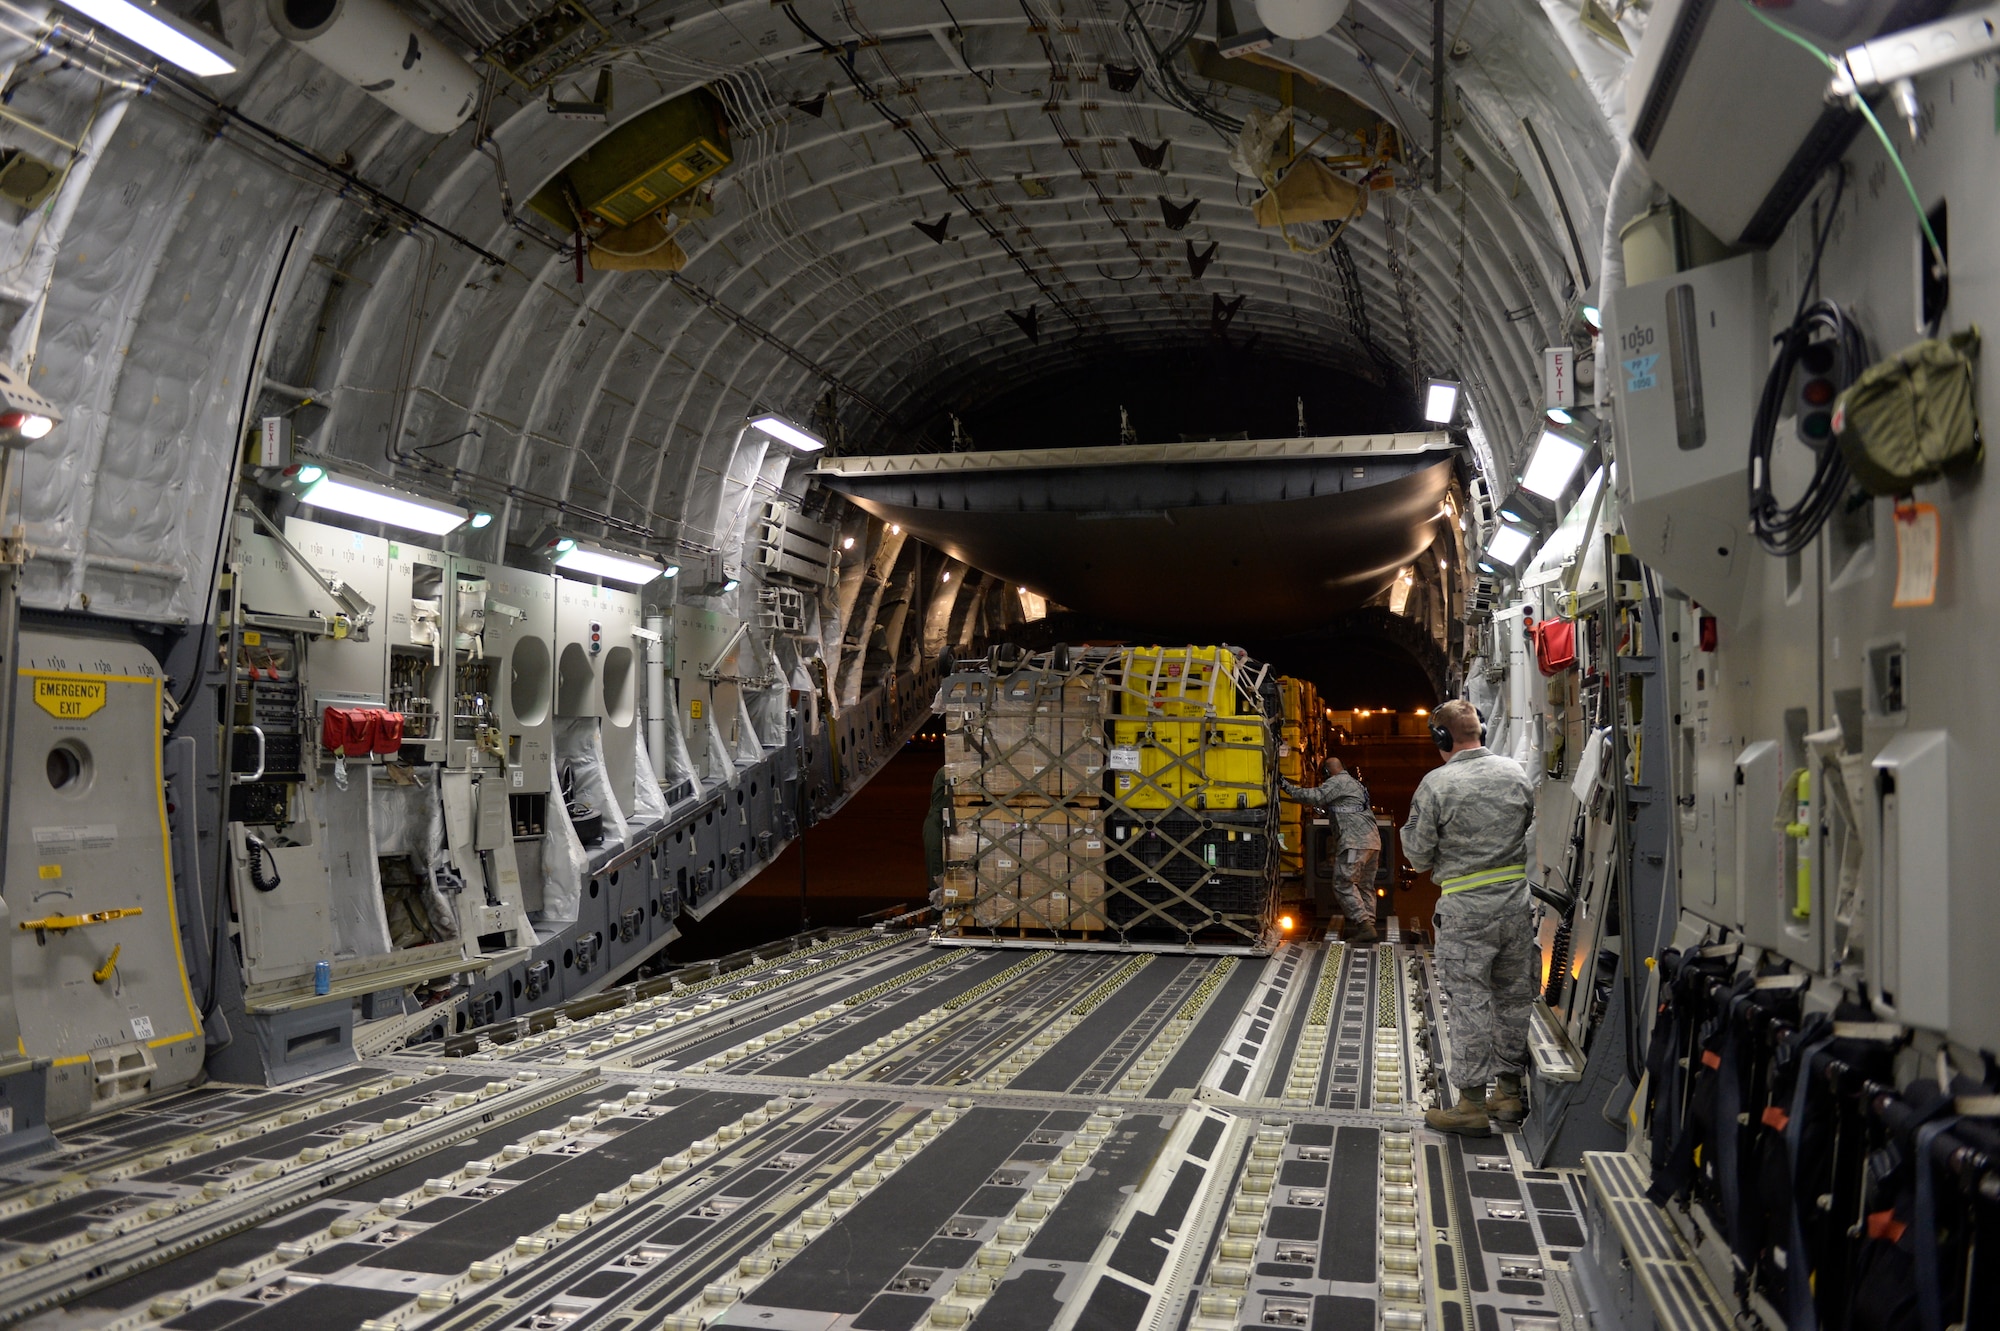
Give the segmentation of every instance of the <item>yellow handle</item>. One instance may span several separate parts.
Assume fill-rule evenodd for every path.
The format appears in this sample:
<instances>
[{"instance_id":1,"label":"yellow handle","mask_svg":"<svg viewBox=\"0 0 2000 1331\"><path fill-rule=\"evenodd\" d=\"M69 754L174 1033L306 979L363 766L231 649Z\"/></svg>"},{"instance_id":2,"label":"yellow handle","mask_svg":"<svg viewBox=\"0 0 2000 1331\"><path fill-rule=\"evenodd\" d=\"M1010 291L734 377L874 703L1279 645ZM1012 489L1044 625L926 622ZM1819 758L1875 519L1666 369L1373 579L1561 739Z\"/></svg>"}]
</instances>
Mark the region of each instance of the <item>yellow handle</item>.
<instances>
[{"instance_id":1,"label":"yellow handle","mask_svg":"<svg viewBox=\"0 0 2000 1331\"><path fill-rule=\"evenodd\" d=\"M92 978L96 983L101 985L108 981L115 972L118 959L122 950L122 945L114 945L102 966L93 972Z\"/></svg>"},{"instance_id":2,"label":"yellow handle","mask_svg":"<svg viewBox=\"0 0 2000 1331\"><path fill-rule=\"evenodd\" d=\"M23 931L53 931L58 932L143 915L143 907L114 908L77 915L54 915L20 922L19 929Z\"/></svg>"}]
</instances>

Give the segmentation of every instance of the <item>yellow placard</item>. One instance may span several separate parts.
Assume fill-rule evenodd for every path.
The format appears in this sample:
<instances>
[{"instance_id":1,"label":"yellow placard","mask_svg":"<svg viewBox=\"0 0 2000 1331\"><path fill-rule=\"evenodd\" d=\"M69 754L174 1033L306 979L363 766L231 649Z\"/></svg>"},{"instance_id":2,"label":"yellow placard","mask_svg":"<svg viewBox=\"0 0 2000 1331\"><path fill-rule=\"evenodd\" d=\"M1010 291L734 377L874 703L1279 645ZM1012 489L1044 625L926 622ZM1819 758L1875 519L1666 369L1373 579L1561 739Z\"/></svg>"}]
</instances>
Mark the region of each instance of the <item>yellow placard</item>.
<instances>
[{"instance_id":1,"label":"yellow placard","mask_svg":"<svg viewBox=\"0 0 2000 1331\"><path fill-rule=\"evenodd\" d=\"M36 676L34 683L34 702L54 718L65 720L78 720L87 718L103 707L107 700L108 689L104 680L62 676Z\"/></svg>"},{"instance_id":2,"label":"yellow placard","mask_svg":"<svg viewBox=\"0 0 2000 1331\"><path fill-rule=\"evenodd\" d=\"M703 714L703 705L701 699L692 699L690 702L690 713L691 719L701 719Z\"/></svg>"},{"instance_id":3,"label":"yellow placard","mask_svg":"<svg viewBox=\"0 0 2000 1331\"><path fill-rule=\"evenodd\" d=\"M61 864L43 864L38 867L38 875L42 880L61 879L63 871Z\"/></svg>"},{"instance_id":4,"label":"yellow placard","mask_svg":"<svg viewBox=\"0 0 2000 1331\"><path fill-rule=\"evenodd\" d=\"M245 630L242 635L242 643L247 646L261 646L261 633L257 631Z\"/></svg>"}]
</instances>

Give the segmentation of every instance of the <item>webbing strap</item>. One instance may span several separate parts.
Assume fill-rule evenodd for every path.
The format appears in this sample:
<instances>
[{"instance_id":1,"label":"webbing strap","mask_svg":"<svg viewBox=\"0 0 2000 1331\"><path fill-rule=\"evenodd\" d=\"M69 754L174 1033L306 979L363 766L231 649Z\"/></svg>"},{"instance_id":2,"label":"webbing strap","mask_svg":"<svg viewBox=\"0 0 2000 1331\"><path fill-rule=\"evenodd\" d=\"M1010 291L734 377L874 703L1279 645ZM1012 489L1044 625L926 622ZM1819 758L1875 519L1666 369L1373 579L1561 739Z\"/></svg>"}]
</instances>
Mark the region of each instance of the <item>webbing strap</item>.
<instances>
[{"instance_id":1,"label":"webbing strap","mask_svg":"<svg viewBox=\"0 0 2000 1331\"><path fill-rule=\"evenodd\" d=\"M1743 1228L1741 1197L1741 1129L1739 1125L1743 1104L1741 1041L1744 1032L1743 1007L1748 1003L1748 977L1743 978L1727 1001L1723 1016L1724 1028L1716 1074L1711 1146L1714 1154L1716 1183L1719 1194L1724 1237L1736 1259L1737 1293L1742 1296L1745 1270L1739 1247Z\"/></svg>"},{"instance_id":2,"label":"webbing strap","mask_svg":"<svg viewBox=\"0 0 2000 1331\"><path fill-rule=\"evenodd\" d=\"M1525 864L1512 864L1446 879L1440 883L1441 894L1446 895L1473 889L1507 882L1525 877Z\"/></svg>"},{"instance_id":3,"label":"webbing strap","mask_svg":"<svg viewBox=\"0 0 2000 1331\"><path fill-rule=\"evenodd\" d=\"M1935 1138L1956 1124L1957 1116L1947 1114L1921 1125L1915 1132L1914 1163L1916 1169L1914 1242L1919 1320L1922 1331L1943 1331L1944 1319L1937 1231L1934 1169L1930 1153ZM1939 1108L1949 1108L1953 1102L1948 1088L1939 1100Z\"/></svg>"},{"instance_id":4,"label":"webbing strap","mask_svg":"<svg viewBox=\"0 0 2000 1331\"><path fill-rule=\"evenodd\" d=\"M1818 1323L1813 1297L1813 1259L1809 1256L1799 1204L1799 1156L1810 1103L1815 1058L1833 1041L1831 1034L1805 1046L1798 1058L1796 1080L1786 1128L1783 1133L1788 1166L1786 1264L1787 1331L1817 1331Z\"/></svg>"}]
</instances>

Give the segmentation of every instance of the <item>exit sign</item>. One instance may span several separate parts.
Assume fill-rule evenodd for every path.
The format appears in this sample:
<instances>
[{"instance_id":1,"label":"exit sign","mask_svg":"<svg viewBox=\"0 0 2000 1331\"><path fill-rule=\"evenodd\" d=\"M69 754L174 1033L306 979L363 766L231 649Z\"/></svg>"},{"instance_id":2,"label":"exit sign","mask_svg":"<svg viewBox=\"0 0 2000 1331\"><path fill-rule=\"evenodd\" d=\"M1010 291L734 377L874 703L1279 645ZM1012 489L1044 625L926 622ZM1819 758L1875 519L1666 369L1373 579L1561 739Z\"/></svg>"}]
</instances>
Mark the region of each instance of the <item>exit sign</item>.
<instances>
[{"instance_id":1,"label":"exit sign","mask_svg":"<svg viewBox=\"0 0 2000 1331\"><path fill-rule=\"evenodd\" d=\"M1575 354L1570 346L1545 349L1543 363L1544 408L1569 408L1575 406L1575 386L1574 382Z\"/></svg>"}]
</instances>

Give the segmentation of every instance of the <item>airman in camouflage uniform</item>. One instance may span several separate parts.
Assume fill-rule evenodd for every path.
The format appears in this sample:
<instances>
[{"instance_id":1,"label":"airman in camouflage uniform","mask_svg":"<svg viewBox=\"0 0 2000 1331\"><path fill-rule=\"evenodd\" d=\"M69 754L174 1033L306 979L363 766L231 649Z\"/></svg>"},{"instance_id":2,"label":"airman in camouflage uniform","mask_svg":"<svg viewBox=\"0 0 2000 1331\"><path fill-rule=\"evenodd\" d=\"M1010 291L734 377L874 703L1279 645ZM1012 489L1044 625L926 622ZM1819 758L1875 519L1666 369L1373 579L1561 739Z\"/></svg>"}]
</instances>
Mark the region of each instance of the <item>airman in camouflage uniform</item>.
<instances>
[{"instance_id":1,"label":"airman in camouflage uniform","mask_svg":"<svg viewBox=\"0 0 2000 1331\"><path fill-rule=\"evenodd\" d=\"M1326 779L1317 787L1302 787L1282 778L1279 783L1282 793L1292 800L1329 809L1338 836L1334 890L1347 921L1347 943L1364 946L1378 941L1372 892L1380 850L1380 838L1366 789L1334 756L1325 760Z\"/></svg>"},{"instance_id":2,"label":"airman in camouflage uniform","mask_svg":"<svg viewBox=\"0 0 2000 1331\"><path fill-rule=\"evenodd\" d=\"M1533 788L1521 764L1484 748L1479 718L1469 703L1457 699L1438 708L1432 730L1445 732L1451 744L1445 764L1427 774L1415 794L1400 845L1411 867L1431 872L1442 893L1437 911L1435 961L1440 985L1450 1005L1451 1081L1459 1090L1458 1104L1426 1114L1431 1127L1473 1135L1486 1135L1491 1120L1517 1124L1526 1112L1520 1097L1529 1023L1541 961L1525 871L1535 818ZM1489 1105L1486 1090L1497 1074L1498 1092Z\"/></svg>"}]
</instances>

